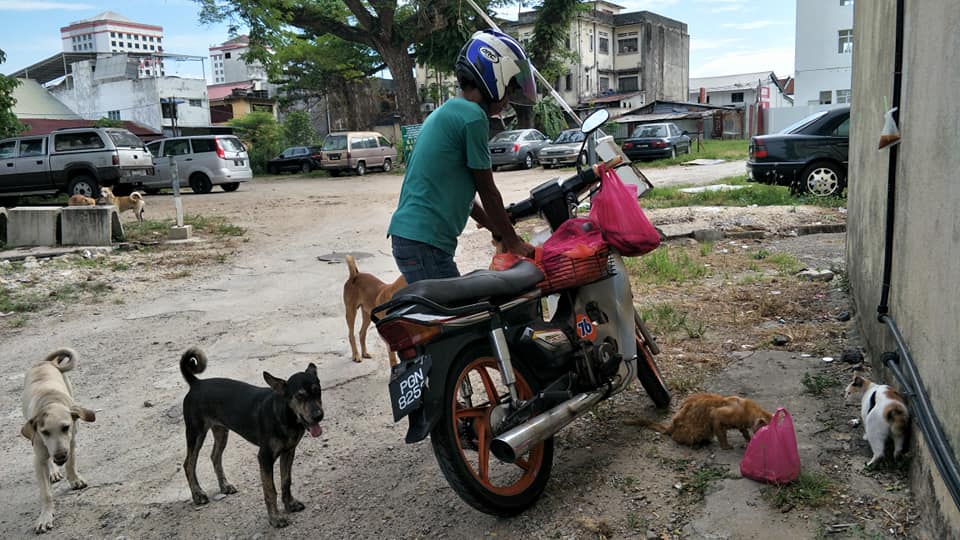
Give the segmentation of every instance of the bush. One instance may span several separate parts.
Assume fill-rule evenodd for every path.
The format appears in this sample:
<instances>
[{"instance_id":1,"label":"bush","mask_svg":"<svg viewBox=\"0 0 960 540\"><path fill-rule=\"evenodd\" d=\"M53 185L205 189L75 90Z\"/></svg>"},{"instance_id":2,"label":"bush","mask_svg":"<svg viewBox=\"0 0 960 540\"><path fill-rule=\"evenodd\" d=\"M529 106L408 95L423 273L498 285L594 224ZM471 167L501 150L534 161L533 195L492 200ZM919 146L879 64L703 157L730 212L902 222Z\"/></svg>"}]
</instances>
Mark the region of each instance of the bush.
<instances>
[{"instance_id":1,"label":"bush","mask_svg":"<svg viewBox=\"0 0 960 540\"><path fill-rule=\"evenodd\" d=\"M267 169L267 162L282 151L282 142L280 126L272 114L264 112L253 112L241 117L230 120L229 125L235 128L237 134L248 148L248 153L252 169L255 174L265 173Z\"/></svg>"}]
</instances>

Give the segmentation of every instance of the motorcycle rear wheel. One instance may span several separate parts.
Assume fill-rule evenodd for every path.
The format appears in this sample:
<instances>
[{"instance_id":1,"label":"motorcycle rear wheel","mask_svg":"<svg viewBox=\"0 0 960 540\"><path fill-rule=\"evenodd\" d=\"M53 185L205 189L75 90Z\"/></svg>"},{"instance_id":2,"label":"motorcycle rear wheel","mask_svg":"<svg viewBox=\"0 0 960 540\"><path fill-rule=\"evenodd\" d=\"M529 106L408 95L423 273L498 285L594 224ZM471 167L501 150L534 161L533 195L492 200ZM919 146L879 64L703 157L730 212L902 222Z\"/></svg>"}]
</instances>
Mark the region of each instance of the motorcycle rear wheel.
<instances>
[{"instance_id":1,"label":"motorcycle rear wheel","mask_svg":"<svg viewBox=\"0 0 960 540\"><path fill-rule=\"evenodd\" d=\"M655 343L650 340L650 335L638 313L635 312L635 331L637 350L638 378L642 386L657 408L666 409L671 401L671 395L653 357L658 350Z\"/></svg>"},{"instance_id":2,"label":"motorcycle rear wheel","mask_svg":"<svg viewBox=\"0 0 960 540\"><path fill-rule=\"evenodd\" d=\"M437 461L449 484L466 503L478 510L488 514L505 517L516 515L535 504L544 491L552 468L554 442L552 437L534 447L512 464L499 462L489 450L494 436L491 429L490 416L496 405L510 398L506 386L502 384L497 361L487 350L462 357L456 361L447 380L444 395L444 410L440 420L431 434L431 441ZM531 399L540 386L519 364L515 364L516 387L520 400Z\"/></svg>"}]
</instances>

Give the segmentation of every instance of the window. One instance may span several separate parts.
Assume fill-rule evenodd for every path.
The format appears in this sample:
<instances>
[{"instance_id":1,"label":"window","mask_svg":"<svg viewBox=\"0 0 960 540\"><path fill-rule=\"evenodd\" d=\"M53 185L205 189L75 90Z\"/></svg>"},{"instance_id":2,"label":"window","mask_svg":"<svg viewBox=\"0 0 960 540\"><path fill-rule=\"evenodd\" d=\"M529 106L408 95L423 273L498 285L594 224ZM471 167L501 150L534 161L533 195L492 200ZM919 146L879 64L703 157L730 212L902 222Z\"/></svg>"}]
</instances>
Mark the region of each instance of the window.
<instances>
[{"instance_id":1,"label":"window","mask_svg":"<svg viewBox=\"0 0 960 540\"><path fill-rule=\"evenodd\" d=\"M838 53L843 54L852 53L853 45L853 40L852 29L838 31Z\"/></svg>"},{"instance_id":2,"label":"window","mask_svg":"<svg viewBox=\"0 0 960 540\"><path fill-rule=\"evenodd\" d=\"M833 136L840 137L849 137L849 123L850 121L848 116L832 133Z\"/></svg>"},{"instance_id":3,"label":"window","mask_svg":"<svg viewBox=\"0 0 960 540\"><path fill-rule=\"evenodd\" d=\"M175 139L166 141L164 147L164 156L171 156L186 155L190 153L189 139Z\"/></svg>"},{"instance_id":4,"label":"window","mask_svg":"<svg viewBox=\"0 0 960 540\"><path fill-rule=\"evenodd\" d=\"M620 92L635 91L639 90L638 84L638 80L637 76L629 76L625 77L618 77L618 88Z\"/></svg>"},{"instance_id":5,"label":"window","mask_svg":"<svg viewBox=\"0 0 960 540\"><path fill-rule=\"evenodd\" d=\"M589 36L589 50L591 53L594 49L594 34L590 33Z\"/></svg>"},{"instance_id":6,"label":"window","mask_svg":"<svg viewBox=\"0 0 960 540\"><path fill-rule=\"evenodd\" d=\"M731 93L731 102L734 103L743 103L744 101L744 93L742 92L733 92L735 93Z\"/></svg>"},{"instance_id":7,"label":"window","mask_svg":"<svg viewBox=\"0 0 960 540\"><path fill-rule=\"evenodd\" d=\"M608 90L609 90L609 77L606 77L602 76L600 77L599 78L599 88L600 92L604 92Z\"/></svg>"},{"instance_id":8,"label":"window","mask_svg":"<svg viewBox=\"0 0 960 540\"><path fill-rule=\"evenodd\" d=\"M631 138L664 138L668 137L668 131L665 125L661 124L656 124L652 125L638 126L631 135Z\"/></svg>"},{"instance_id":9,"label":"window","mask_svg":"<svg viewBox=\"0 0 960 540\"><path fill-rule=\"evenodd\" d=\"M231 57L231 53L228 52L224 54L224 56L226 59L230 59Z\"/></svg>"},{"instance_id":10,"label":"window","mask_svg":"<svg viewBox=\"0 0 960 540\"><path fill-rule=\"evenodd\" d=\"M573 86L572 83L572 74L568 73L565 77L565 90L567 91L571 91Z\"/></svg>"},{"instance_id":11,"label":"window","mask_svg":"<svg viewBox=\"0 0 960 540\"><path fill-rule=\"evenodd\" d=\"M202 100L198 99L189 99L189 106L196 107L202 107Z\"/></svg>"},{"instance_id":12,"label":"window","mask_svg":"<svg viewBox=\"0 0 960 540\"><path fill-rule=\"evenodd\" d=\"M151 143L147 145L147 149L148 149L154 158L159 157L160 144L162 144L159 142L154 142L156 143Z\"/></svg>"},{"instance_id":13,"label":"window","mask_svg":"<svg viewBox=\"0 0 960 540\"><path fill-rule=\"evenodd\" d=\"M111 45L112 47L116 47L116 41L111 41Z\"/></svg>"},{"instance_id":14,"label":"window","mask_svg":"<svg viewBox=\"0 0 960 540\"><path fill-rule=\"evenodd\" d=\"M840 90L836 90L836 104L847 104L851 103L851 89L842 89Z\"/></svg>"},{"instance_id":15,"label":"window","mask_svg":"<svg viewBox=\"0 0 960 540\"><path fill-rule=\"evenodd\" d=\"M133 46L132 42L127 42L127 47L129 48L133 48Z\"/></svg>"},{"instance_id":16,"label":"window","mask_svg":"<svg viewBox=\"0 0 960 540\"><path fill-rule=\"evenodd\" d=\"M619 55L632 54L638 52L638 37L636 32L618 34L618 48L617 50Z\"/></svg>"},{"instance_id":17,"label":"window","mask_svg":"<svg viewBox=\"0 0 960 540\"><path fill-rule=\"evenodd\" d=\"M198 139L192 139L192 149L193 153L216 152L216 146L215 142L213 138L202 138Z\"/></svg>"},{"instance_id":18,"label":"window","mask_svg":"<svg viewBox=\"0 0 960 540\"><path fill-rule=\"evenodd\" d=\"M19 157L30 157L43 155L43 138L38 138L36 139L21 139Z\"/></svg>"},{"instance_id":19,"label":"window","mask_svg":"<svg viewBox=\"0 0 960 540\"><path fill-rule=\"evenodd\" d=\"M104 142L96 132L78 132L54 135L54 146L56 151L66 151L105 148Z\"/></svg>"},{"instance_id":20,"label":"window","mask_svg":"<svg viewBox=\"0 0 960 540\"><path fill-rule=\"evenodd\" d=\"M381 147L390 147L393 145L384 137L380 136L379 138L378 136L379 143Z\"/></svg>"},{"instance_id":21,"label":"window","mask_svg":"<svg viewBox=\"0 0 960 540\"><path fill-rule=\"evenodd\" d=\"M140 37L139 35L134 35L134 40L139 41Z\"/></svg>"},{"instance_id":22,"label":"window","mask_svg":"<svg viewBox=\"0 0 960 540\"><path fill-rule=\"evenodd\" d=\"M112 120L120 120L120 111L118 110L110 110L112 111L108 111L108 118Z\"/></svg>"},{"instance_id":23,"label":"window","mask_svg":"<svg viewBox=\"0 0 960 540\"><path fill-rule=\"evenodd\" d=\"M0 143L0 158L4 159L11 158L15 156L16 146L16 140Z\"/></svg>"},{"instance_id":24,"label":"window","mask_svg":"<svg viewBox=\"0 0 960 540\"><path fill-rule=\"evenodd\" d=\"M821 91L819 94L819 104L824 105L832 103L831 99L832 95L832 92L828 90L829 91Z\"/></svg>"},{"instance_id":25,"label":"window","mask_svg":"<svg viewBox=\"0 0 960 540\"><path fill-rule=\"evenodd\" d=\"M599 37L598 44L598 49L599 53L604 54L609 54L609 38L605 37Z\"/></svg>"}]
</instances>

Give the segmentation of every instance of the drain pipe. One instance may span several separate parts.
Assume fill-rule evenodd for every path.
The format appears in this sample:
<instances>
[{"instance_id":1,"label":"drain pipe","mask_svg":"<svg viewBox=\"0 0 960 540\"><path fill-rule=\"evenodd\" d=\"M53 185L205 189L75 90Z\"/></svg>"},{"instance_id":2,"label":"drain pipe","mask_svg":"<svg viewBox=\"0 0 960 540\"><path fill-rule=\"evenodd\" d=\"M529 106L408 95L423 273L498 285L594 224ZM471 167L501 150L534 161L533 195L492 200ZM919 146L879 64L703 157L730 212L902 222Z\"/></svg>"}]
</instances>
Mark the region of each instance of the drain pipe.
<instances>
[{"instance_id":1,"label":"drain pipe","mask_svg":"<svg viewBox=\"0 0 960 540\"><path fill-rule=\"evenodd\" d=\"M881 299L878 308L878 320L887 326L896 343L898 352L887 352L882 357L882 361L891 371L910 399L909 405L918 424L938 470L956 506L960 509L960 473L955 456L930 401L914 361L895 321L889 312L889 298L892 271L896 196L896 174L899 144L894 144L889 151L886 222ZM894 118L899 123L899 118L902 84L902 69L904 30L904 0L896 0L896 25L895 64L893 85L892 106L896 108ZM909 377L901 369L901 360Z\"/></svg>"}]
</instances>

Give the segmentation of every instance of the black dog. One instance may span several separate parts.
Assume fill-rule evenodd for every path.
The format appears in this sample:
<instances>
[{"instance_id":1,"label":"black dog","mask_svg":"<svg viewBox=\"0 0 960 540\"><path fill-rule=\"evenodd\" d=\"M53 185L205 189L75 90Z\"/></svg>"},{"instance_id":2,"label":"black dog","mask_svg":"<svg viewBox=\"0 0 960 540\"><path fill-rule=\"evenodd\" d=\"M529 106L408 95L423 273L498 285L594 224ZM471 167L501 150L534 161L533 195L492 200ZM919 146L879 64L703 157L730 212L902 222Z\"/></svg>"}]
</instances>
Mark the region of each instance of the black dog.
<instances>
[{"instance_id":1,"label":"black dog","mask_svg":"<svg viewBox=\"0 0 960 540\"><path fill-rule=\"evenodd\" d=\"M225 480L222 465L222 456L230 429L260 448L258 455L263 491L270 524L276 527L286 527L290 522L278 512L273 472L274 463L280 458L282 501L287 512L297 512L306 508L291 495L291 470L296 448L306 429L312 437L319 437L323 431L319 424L324 415L316 365L310 363L305 372L297 372L285 382L264 371L263 376L270 388L256 387L242 382L223 378L199 379L195 376L205 370L207 359L199 348L190 348L182 356L180 362L181 373L191 388L182 402L186 430L187 452L184 468L194 503L200 505L208 503L208 498L198 483L195 470L198 456L208 430L212 429L215 443L211 457L222 494L236 493L237 489Z\"/></svg>"}]
</instances>

